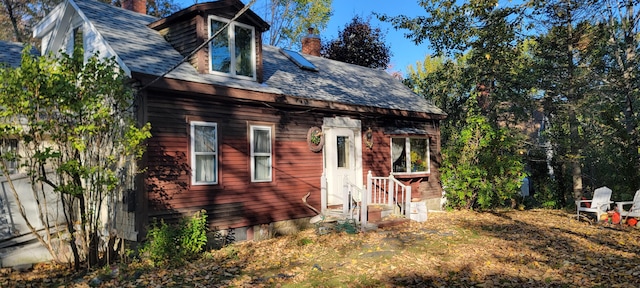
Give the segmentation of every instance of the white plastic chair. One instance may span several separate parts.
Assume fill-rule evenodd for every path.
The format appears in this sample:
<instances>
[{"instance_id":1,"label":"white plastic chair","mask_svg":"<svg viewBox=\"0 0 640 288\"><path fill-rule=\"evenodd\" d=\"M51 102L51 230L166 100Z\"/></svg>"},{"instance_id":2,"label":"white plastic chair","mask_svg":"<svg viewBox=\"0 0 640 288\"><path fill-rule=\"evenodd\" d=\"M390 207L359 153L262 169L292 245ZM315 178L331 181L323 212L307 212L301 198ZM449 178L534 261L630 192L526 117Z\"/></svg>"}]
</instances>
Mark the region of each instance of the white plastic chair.
<instances>
[{"instance_id":1,"label":"white plastic chair","mask_svg":"<svg viewBox=\"0 0 640 288\"><path fill-rule=\"evenodd\" d=\"M600 216L608 211L612 202L611 199L612 190L605 186L606 187L601 187L595 190L593 196L591 200L576 200L577 212L577 216L578 220L581 217L580 212L595 213L597 222L601 221L600 220ZM584 203L590 203L589 207L583 207L580 205Z\"/></svg>"},{"instance_id":2,"label":"white plastic chair","mask_svg":"<svg viewBox=\"0 0 640 288\"><path fill-rule=\"evenodd\" d=\"M635 194L633 201L626 201L616 202L617 211L620 213L621 217L640 217L640 190L638 190ZM630 205L629 210L624 210L624 206L627 206Z\"/></svg>"}]
</instances>

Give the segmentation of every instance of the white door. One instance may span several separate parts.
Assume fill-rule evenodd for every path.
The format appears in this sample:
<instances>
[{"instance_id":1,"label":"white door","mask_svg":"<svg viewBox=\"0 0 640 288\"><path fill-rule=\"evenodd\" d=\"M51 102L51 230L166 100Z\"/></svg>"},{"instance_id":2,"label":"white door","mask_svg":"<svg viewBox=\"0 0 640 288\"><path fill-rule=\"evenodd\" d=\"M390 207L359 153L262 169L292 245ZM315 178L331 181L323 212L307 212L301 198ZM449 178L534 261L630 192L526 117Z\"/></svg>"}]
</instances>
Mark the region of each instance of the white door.
<instances>
[{"instance_id":1,"label":"white door","mask_svg":"<svg viewBox=\"0 0 640 288\"><path fill-rule=\"evenodd\" d=\"M357 174L358 168L360 164L356 157L356 139L354 130L347 128L329 128L325 130L325 165L327 180L327 203L329 207L339 205L346 203L343 194L344 178L354 184L358 184Z\"/></svg>"},{"instance_id":2,"label":"white door","mask_svg":"<svg viewBox=\"0 0 640 288\"><path fill-rule=\"evenodd\" d=\"M336 208L340 209L342 205L348 203L343 195L344 191L343 187L345 178L351 183L362 188L363 183L362 160L362 153L361 124L360 120L354 119L347 117L328 117L323 119L323 124L322 128L325 139L325 144L323 149L324 159L324 170L326 189L322 195L322 209L332 208Z\"/></svg>"}]
</instances>

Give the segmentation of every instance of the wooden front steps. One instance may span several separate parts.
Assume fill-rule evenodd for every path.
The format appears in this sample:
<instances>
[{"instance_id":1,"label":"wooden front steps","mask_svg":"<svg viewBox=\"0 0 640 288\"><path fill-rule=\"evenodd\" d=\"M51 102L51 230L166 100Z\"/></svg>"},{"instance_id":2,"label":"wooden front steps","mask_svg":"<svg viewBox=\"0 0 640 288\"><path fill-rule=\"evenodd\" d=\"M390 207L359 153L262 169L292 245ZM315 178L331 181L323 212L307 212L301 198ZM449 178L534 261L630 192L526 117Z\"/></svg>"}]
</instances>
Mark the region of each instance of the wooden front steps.
<instances>
[{"instance_id":1,"label":"wooden front steps","mask_svg":"<svg viewBox=\"0 0 640 288\"><path fill-rule=\"evenodd\" d=\"M402 216L395 215L392 206L384 205L369 205L367 211L368 215L367 220L369 226L371 226L368 230L380 228L391 227L401 225L410 222L411 220ZM341 206L338 210L337 207L332 207L333 209L326 210L326 219L330 222L345 218L342 214ZM359 219L357 212L354 216Z\"/></svg>"},{"instance_id":2,"label":"wooden front steps","mask_svg":"<svg viewBox=\"0 0 640 288\"><path fill-rule=\"evenodd\" d=\"M377 226L377 228L382 228L395 226L404 224L409 222L411 220L404 217L395 215L393 213L393 207L385 205L370 205L368 208L368 222Z\"/></svg>"}]
</instances>

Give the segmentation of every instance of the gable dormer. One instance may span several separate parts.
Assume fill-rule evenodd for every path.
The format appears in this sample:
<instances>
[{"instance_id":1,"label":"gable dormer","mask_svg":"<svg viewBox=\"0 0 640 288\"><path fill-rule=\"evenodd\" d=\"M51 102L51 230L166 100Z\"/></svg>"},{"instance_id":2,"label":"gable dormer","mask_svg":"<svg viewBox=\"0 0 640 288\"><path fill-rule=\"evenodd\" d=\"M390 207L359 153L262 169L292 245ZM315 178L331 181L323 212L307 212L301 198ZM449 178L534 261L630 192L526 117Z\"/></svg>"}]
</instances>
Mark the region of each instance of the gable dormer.
<instances>
[{"instance_id":1,"label":"gable dormer","mask_svg":"<svg viewBox=\"0 0 640 288\"><path fill-rule=\"evenodd\" d=\"M186 57L228 23L228 27L207 44L189 58L189 62L196 68L199 73L220 75L263 82L262 63L262 33L269 29L269 25L251 10L244 11L235 21L231 21L237 13L244 8L244 4L238 0L220 0L220 1L196 4L150 24L149 27L156 30L179 52Z\"/></svg>"}]
</instances>

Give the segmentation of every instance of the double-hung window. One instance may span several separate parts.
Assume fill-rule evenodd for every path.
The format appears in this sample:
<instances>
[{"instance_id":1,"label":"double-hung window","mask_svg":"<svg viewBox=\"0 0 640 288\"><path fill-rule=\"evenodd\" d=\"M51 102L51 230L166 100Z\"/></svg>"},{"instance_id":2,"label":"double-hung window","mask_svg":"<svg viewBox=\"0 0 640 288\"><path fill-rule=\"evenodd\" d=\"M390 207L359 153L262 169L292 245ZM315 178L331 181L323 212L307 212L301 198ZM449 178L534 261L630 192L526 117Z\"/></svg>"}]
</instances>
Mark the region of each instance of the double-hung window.
<instances>
[{"instance_id":1,"label":"double-hung window","mask_svg":"<svg viewBox=\"0 0 640 288\"><path fill-rule=\"evenodd\" d=\"M422 174L430 172L429 151L429 138L409 137L391 137L391 143L392 172L396 174Z\"/></svg>"},{"instance_id":2,"label":"double-hung window","mask_svg":"<svg viewBox=\"0 0 640 288\"><path fill-rule=\"evenodd\" d=\"M255 80L256 74L255 61L255 31L253 27L235 22L230 22L226 19L211 15L209 18L209 37L213 36L216 32L220 30L228 23L229 24L225 30L219 33L209 44L210 58L209 62L210 72L214 74L224 74L244 78L249 78Z\"/></svg>"},{"instance_id":3,"label":"double-hung window","mask_svg":"<svg viewBox=\"0 0 640 288\"><path fill-rule=\"evenodd\" d=\"M250 142L251 164L251 182L268 182L272 180L272 130L272 126L250 125Z\"/></svg>"},{"instance_id":4,"label":"double-hung window","mask_svg":"<svg viewBox=\"0 0 640 288\"><path fill-rule=\"evenodd\" d=\"M192 180L192 184L196 185L217 184L218 182L218 136L217 123L192 121L190 124L191 136L191 158Z\"/></svg>"}]
</instances>

